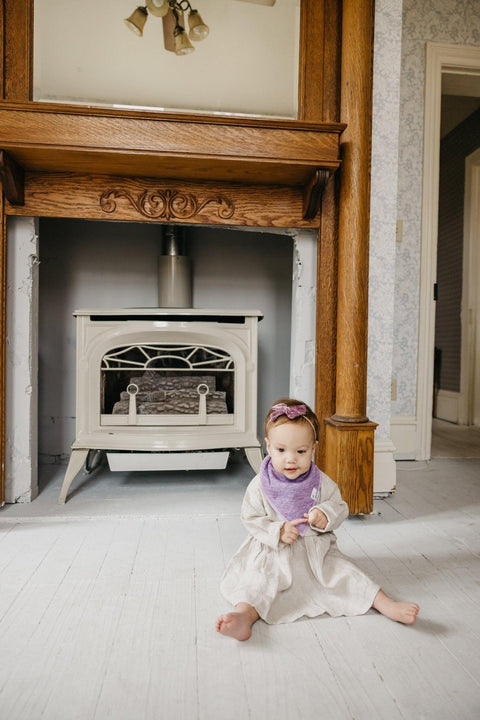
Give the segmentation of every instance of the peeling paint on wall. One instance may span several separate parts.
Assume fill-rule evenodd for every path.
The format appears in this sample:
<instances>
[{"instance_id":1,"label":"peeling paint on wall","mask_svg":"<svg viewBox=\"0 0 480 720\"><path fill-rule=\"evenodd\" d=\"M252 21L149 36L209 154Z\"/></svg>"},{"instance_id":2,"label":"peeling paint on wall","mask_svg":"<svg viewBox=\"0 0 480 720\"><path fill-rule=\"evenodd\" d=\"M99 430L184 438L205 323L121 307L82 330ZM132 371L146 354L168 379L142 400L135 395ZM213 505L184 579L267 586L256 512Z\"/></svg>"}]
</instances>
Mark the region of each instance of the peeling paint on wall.
<instances>
[{"instance_id":1,"label":"peeling paint on wall","mask_svg":"<svg viewBox=\"0 0 480 720\"><path fill-rule=\"evenodd\" d=\"M38 304L38 234L34 218L19 218L13 217L8 219L8 245L7 292L11 301L7 305L7 354L6 363L7 385L6 410L6 481L5 486L6 502L30 502L38 493L37 474L37 396L38 332L37 328Z\"/></svg>"},{"instance_id":2,"label":"peeling paint on wall","mask_svg":"<svg viewBox=\"0 0 480 720\"><path fill-rule=\"evenodd\" d=\"M294 251L292 296L292 338L296 338L291 347L291 372L290 395L305 402L313 407L315 399L315 343L316 321L316 264L317 241L315 232L298 230L293 233Z\"/></svg>"}]
</instances>

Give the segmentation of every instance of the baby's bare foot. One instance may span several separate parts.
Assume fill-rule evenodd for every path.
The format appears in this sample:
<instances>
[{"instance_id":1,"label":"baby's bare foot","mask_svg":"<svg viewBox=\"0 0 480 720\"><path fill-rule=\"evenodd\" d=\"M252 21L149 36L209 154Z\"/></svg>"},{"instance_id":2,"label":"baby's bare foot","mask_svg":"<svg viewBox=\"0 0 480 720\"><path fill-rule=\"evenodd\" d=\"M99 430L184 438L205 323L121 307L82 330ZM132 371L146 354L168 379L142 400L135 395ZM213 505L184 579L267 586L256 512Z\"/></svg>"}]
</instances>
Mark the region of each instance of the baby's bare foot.
<instances>
[{"instance_id":1,"label":"baby's bare foot","mask_svg":"<svg viewBox=\"0 0 480 720\"><path fill-rule=\"evenodd\" d=\"M222 634L236 639L242 641L247 640L251 635L251 623L244 613L238 612L233 612L221 615L216 624L216 630Z\"/></svg>"},{"instance_id":2,"label":"baby's bare foot","mask_svg":"<svg viewBox=\"0 0 480 720\"><path fill-rule=\"evenodd\" d=\"M396 601L389 597L380 589L373 604L373 607L382 614L395 621L407 624L413 624L415 621L420 608L417 604L410 602L406 602Z\"/></svg>"},{"instance_id":3,"label":"baby's bare foot","mask_svg":"<svg viewBox=\"0 0 480 720\"><path fill-rule=\"evenodd\" d=\"M390 607L386 608L383 614L393 620L406 624L413 624L415 621L420 608L415 603L393 601Z\"/></svg>"}]
</instances>

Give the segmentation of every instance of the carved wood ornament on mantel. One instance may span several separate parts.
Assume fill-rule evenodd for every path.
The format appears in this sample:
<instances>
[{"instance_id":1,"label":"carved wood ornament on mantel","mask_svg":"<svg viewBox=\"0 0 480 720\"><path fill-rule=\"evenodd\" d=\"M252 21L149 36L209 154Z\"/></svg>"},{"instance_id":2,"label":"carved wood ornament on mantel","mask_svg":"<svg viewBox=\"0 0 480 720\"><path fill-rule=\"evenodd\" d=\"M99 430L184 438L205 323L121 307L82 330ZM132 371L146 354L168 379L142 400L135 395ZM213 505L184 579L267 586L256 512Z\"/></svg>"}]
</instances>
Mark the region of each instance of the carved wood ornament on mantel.
<instances>
[{"instance_id":1,"label":"carved wood ornament on mantel","mask_svg":"<svg viewBox=\"0 0 480 720\"><path fill-rule=\"evenodd\" d=\"M110 214L116 212L118 200L124 199L142 215L148 218L169 221L173 219L180 220L188 220L199 214L207 205L215 204L218 217L225 220L231 218L236 210L233 201L221 196L207 197L201 200L193 194L176 189L157 189L152 191L146 190L135 196L131 192L119 187L106 190L100 197L100 206L104 212Z\"/></svg>"},{"instance_id":2,"label":"carved wood ornament on mantel","mask_svg":"<svg viewBox=\"0 0 480 720\"><path fill-rule=\"evenodd\" d=\"M289 212L291 228L310 220L318 227L321 196L327 180L340 167L340 140L345 124L272 119L190 116L129 110L119 111L114 109L39 102L23 103L2 101L0 105L0 149L7 153L12 166L27 174L26 185L40 173L90 174L128 178L144 177L152 180L175 181L175 189L183 193L187 183L210 183L219 187L235 184L240 191L253 185L257 187L254 208L261 213L273 187L298 191L303 199L299 214L296 207ZM18 205L19 193L10 193L7 198L12 206Z\"/></svg>"}]
</instances>

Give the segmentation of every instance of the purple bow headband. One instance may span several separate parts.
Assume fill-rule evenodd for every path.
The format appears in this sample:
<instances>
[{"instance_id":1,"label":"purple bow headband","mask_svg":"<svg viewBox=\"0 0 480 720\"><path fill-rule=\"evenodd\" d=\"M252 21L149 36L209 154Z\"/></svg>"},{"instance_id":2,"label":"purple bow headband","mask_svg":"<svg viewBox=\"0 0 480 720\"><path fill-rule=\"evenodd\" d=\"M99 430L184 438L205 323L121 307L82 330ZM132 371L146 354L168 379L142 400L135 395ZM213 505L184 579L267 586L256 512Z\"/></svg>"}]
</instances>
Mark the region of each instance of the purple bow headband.
<instances>
[{"instance_id":1,"label":"purple bow headband","mask_svg":"<svg viewBox=\"0 0 480 720\"><path fill-rule=\"evenodd\" d=\"M279 403L272 406L271 412L267 423L275 422L280 416L286 415L291 420L292 420L298 417L303 417L312 427L314 434L315 442L317 439L317 432L315 427L311 420L306 416L307 410L306 405L302 404L290 406L284 403Z\"/></svg>"},{"instance_id":2,"label":"purple bow headband","mask_svg":"<svg viewBox=\"0 0 480 720\"><path fill-rule=\"evenodd\" d=\"M297 417L302 416L306 414L307 410L306 406L304 404L289 406L284 403L279 403L273 406L272 405L272 410L269 418L270 422L274 422L279 416L286 415L290 419L294 419Z\"/></svg>"}]
</instances>

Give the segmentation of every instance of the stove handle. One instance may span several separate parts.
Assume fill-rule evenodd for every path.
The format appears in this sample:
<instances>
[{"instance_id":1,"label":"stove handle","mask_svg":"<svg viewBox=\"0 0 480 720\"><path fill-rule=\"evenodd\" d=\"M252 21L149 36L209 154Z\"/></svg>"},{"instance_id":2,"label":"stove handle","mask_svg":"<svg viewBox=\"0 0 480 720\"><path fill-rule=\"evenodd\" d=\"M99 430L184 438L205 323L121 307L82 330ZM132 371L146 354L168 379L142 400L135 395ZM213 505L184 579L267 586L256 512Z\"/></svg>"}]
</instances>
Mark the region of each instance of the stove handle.
<instances>
[{"instance_id":1,"label":"stove handle","mask_svg":"<svg viewBox=\"0 0 480 720\"><path fill-rule=\"evenodd\" d=\"M197 387L197 391L199 395L199 404L198 419L198 423L203 425L207 424L207 418L206 397L209 392L209 388L207 384L201 382Z\"/></svg>"},{"instance_id":2,"label":"stove handle","mask_svg":"<svg viewBox=\"0 0 480 720\"><path fill-rule=\"evenodd\" d=\"M128 425L137 425L136 399L136 395L139 391L139 387L134 383L130 383L127 387L126 390L129 395L129 402Z\"/></svg>"}]
</instances>

